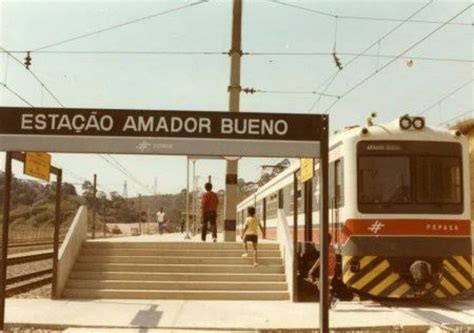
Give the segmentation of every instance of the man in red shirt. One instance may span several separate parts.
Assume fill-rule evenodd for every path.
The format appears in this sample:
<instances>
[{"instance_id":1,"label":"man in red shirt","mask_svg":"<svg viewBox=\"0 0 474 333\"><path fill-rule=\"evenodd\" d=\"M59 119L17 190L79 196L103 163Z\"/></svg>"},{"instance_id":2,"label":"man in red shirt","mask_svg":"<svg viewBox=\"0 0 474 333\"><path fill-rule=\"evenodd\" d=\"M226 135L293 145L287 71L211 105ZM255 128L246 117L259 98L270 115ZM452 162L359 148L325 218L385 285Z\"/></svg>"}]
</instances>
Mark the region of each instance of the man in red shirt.
<instances>
[{"instance_id":1,"label":"man in red shirt","mask_svg":"<svg viewBox=\"0 0 474 333\"><path fill-rule=\"evenodd\" d=\"M218 198L215 192L212 191L212 184L208 182L205 185L205 191L201 196L202 222L202 231L201 235L202 241L206 241L207 232L208 226L208 221L210 224L212 233L213 241L216 242L217 240L217 235L216 218L217 214Z\"/></svg>"}]
</instances>

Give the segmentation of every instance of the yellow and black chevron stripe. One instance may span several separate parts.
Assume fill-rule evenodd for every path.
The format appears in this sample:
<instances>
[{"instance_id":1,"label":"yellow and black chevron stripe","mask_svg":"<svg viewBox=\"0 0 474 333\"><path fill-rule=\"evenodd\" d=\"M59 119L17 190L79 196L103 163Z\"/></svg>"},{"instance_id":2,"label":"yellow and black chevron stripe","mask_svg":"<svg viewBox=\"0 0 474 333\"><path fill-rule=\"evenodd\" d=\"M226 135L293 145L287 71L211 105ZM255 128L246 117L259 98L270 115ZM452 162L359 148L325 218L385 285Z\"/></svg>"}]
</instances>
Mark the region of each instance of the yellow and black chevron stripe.
<instances>
[{"instance_id":1,"label":"yellow and black chevron stripe","mask_svg":"<svg viewBox=\"0 0 474 333\"><path fill-rule=\"evenodd\" d=\"M469 256L453 256L443 260L441 273L438 284L434 286L427 284L427 288L429 288L429 293L438 298L444 298L456 295L472 287L472 268Z\"/></svg>"},{"instance_id":2,"label":"yellow and black chevron stripe","mask_svg":"<svg viewBox=\"0 0 474 333\"><path fill-rule=\"evenodd\" d=\"M352 288L377 297L398 298L429 297L443 298L455 295L467 289L471 288L472 284L471 279L471 265L467 257L461 256L450 257L443 260L443 268L440 276L439 283L432 284L428 283L420 291L420 287L415 291L398 273L394 271L386 257L374 256L365 256L359 257L343 256L343 280L346 285ZM351 260L355 260L359 262L359 271L355 273L350 270Z\"/></svg>"}]
</instances>

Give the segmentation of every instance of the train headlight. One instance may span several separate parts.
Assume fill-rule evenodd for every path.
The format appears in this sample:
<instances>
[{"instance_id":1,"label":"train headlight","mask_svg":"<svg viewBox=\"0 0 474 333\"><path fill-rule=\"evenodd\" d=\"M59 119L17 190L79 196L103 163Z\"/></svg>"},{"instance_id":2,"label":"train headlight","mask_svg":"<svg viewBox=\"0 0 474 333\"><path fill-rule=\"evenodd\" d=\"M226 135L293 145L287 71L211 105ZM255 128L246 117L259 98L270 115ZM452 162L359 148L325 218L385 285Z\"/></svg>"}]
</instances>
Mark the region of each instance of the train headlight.
<instances>
[{"instance_id":1,"label":"train headlight","mask_svg":"<svg viewBox=\"0 0 474 333\"><path fill-rule=\"evenodd\" d=\"M424 118L420 117L415 117L414 119L413 117L412 123L413 127L418 130L423 129L425 125L425 121Z\"/></svg>"},{"instance_id":2,"label":"train headlight","mask_svg":"<svg viewBox=\"0 0 474 333\"><path fill-rule=\"evenodd\" d=\"M400 118L399 121L400 128L406 130L410 129L412 125L412 121L410 117L408 116L404 116Z\"/></svg>"}]
</instances>

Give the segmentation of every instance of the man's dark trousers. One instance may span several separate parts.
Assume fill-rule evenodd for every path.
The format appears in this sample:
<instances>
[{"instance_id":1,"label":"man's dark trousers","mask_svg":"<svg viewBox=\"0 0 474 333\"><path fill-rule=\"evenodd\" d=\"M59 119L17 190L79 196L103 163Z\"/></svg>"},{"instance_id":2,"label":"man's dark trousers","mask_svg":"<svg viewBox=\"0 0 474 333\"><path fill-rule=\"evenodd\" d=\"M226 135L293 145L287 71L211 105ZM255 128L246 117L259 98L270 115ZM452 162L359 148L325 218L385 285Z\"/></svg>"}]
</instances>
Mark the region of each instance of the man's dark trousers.
<instances>
[{"instance_id":1,"label":"man's dark trousers","mask_svg":"<svg viewBox=\"0 0 474 333\"><path fill-rule=\"evenodd\" d=\"M213 239L217 239L216 214L217 216L216 212L215 212L209 211L211 212L205 212L203 216L201 237L202 241L206 240L207 231L208 227L208 222L210 225Z\"/></svg>"}]
</instances>

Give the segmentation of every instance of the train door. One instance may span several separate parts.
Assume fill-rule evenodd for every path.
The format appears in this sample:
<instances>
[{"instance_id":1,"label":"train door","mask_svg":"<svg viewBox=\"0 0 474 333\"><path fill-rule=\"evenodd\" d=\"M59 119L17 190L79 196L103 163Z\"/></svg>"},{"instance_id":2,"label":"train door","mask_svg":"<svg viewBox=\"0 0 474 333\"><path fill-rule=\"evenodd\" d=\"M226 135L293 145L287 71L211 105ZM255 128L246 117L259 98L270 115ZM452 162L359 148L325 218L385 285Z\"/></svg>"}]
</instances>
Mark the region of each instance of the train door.
<instances>
[{"instance_id":1,"label":"train door","mask_svg":"<svg viewBox=\"0 0 474 333\"><path fill-rule=\"evenodd\" d=\"M340 221L340 210L343 204L343 159L339 159L334 162L334 185L333 209L333 240L335 244L339 244L340 239L339 236L341 224Z\"/></svg>"},{"instance_id":2,"label":"train door","mask_svg":"<svg viewBox=\"0 0 474 333\"><path fill-rule=\"evenodd\" d=\"M312 180L308 180L303 184L304 188L304 214L305 218L304 237L304 241L307 242L312 242L313 238L312 235L313 231L312 224L313 224L312 219L313 216L312 211L312 198L313 194L312 187L313 189Z\"/></svg>"}]
</instances>

